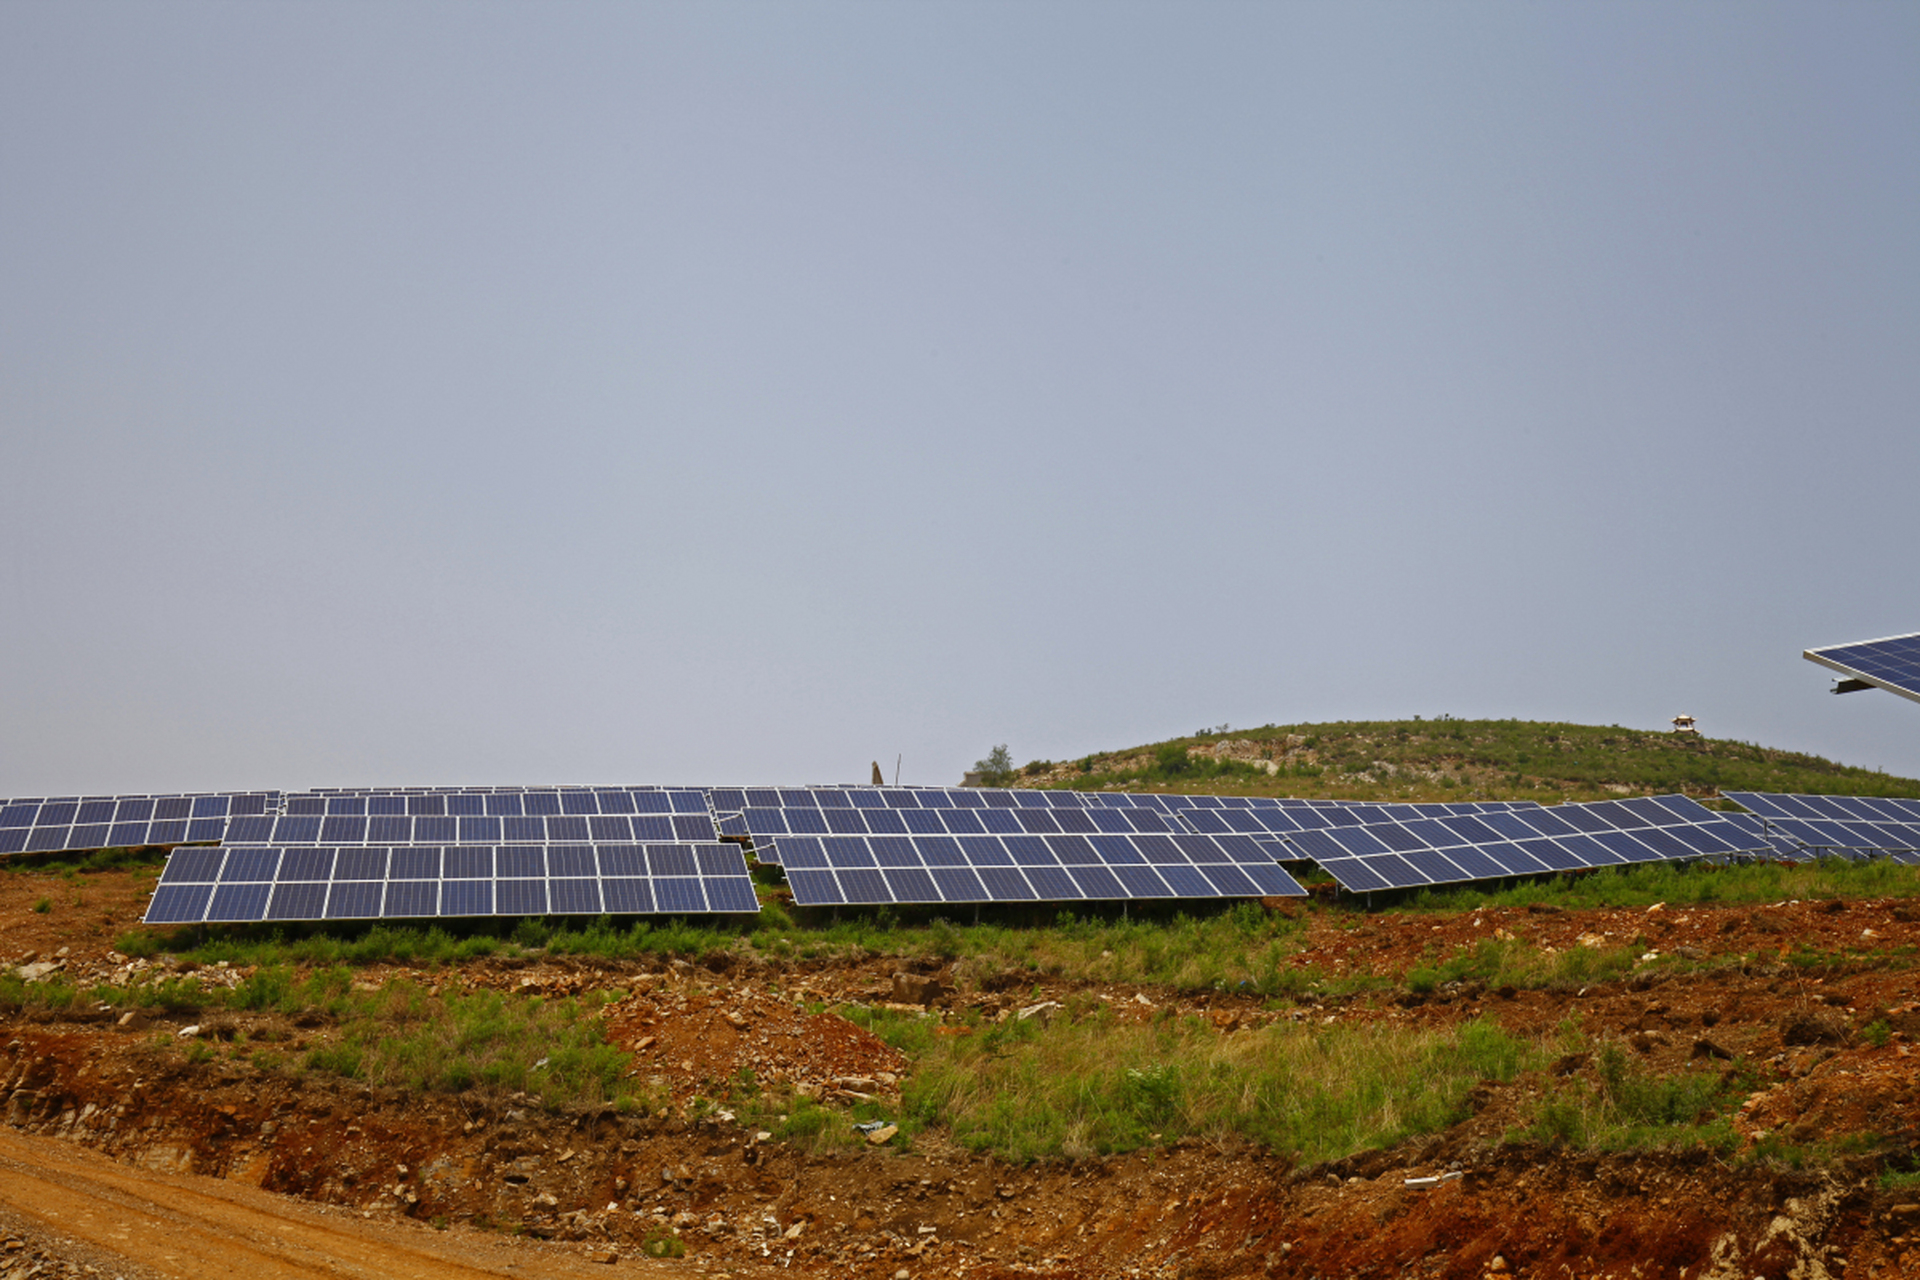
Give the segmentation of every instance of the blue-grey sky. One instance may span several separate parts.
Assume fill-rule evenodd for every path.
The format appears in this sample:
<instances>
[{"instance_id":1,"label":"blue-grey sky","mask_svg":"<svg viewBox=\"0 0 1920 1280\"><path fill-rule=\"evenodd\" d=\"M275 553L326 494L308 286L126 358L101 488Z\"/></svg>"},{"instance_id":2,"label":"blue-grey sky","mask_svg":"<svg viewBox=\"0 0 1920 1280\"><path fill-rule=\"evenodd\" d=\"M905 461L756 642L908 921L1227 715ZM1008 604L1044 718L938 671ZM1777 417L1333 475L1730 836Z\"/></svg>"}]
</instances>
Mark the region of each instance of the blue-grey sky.
<instances>
[{"instance_id":1,"label":"blue-grey sky","mask_svg":"<svg viewBox=\"0 0 1920 1280\"><path fill-rule=\"evenodd\" d=\"M12 4L0 6L0 794L450 783L863 781L874 758L908 782L946 783L1001 741L1022 761L1132 745L1210 726L1447 714L1659 726L1687 711L1709 732L1920 776L1920 707L1879 691L1837 698L1802 648L1920 629L1911 565L1920 422L1920 8L1909 4L1012 4Z\"/></svg>"}]
</instances>

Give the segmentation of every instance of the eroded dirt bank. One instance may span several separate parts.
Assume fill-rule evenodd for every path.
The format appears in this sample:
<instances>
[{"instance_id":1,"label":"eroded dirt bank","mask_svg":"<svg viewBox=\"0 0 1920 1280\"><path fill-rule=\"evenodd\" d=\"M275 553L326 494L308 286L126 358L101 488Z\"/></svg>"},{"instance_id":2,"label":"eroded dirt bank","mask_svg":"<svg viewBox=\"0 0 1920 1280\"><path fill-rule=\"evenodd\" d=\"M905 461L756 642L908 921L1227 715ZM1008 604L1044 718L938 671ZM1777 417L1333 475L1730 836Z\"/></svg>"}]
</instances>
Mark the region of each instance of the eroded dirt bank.
<instances>
[{"instance_id":1,"label":"eroded dirt bank","mask_svg":"<svg viewBox=\"0 0 1920 1280\"><path fill-rule=\"evenodd\" d=\"M1326 971L1404 972L1422 957L1500 933L1563 949L1617 938L1654 951L1743 960L1675 977L1656 966L1582 989L1493 991L1471 984L1361 998L1266 1003L1230 994L961 972L931 957L903 966L947 982L927 1016L1009 1017L1036 1003L1103 1004L1118 1016L1149 1018L1174 1007L1233 1037L1276 1020L1446 1022L1483 1016L1534 1037L1570 1021L1662 1070L1741 1074L1751 1091L1735 1125L1747 1154L1589 1155L1509 1140L1543 1087L1596 1069L1580 1055L1472 1094L1468 1119L1421 1142L1306 1169L1279 1153L1196 1141L1108 1158L1018 1168L947 1147L924 1132L910 1152L880 1146L815 1157L716 1113L691 1119L687 1104L746 1068L822 1098L893 1099L909 1063L831 1009L843 1002L890 1003L897 958L774 964L718 956L652 964L481 961L456 971L363 970L357 978L549 994L618 989L608 1029L664 1093L663 1115L596 1109L555 1114L514 1095L409 1094L260 1066L229 1051L239 1041L294 1052L330 1032L276 1015L212 1014L184 1041L186 1017L120 1024L121 1009L17 1010L0 1015L0 1197L19 1248L0 1252L0 1277L56 1273L79 1226L21 1216L49 1193L20 1178L81 1147L115 1162L62 1192L106 1204L104 1222L144 1204L176 1213L182 1184L232 1189L250 1213L321 1214L328 1227L367 1233L367 1262L412 1240L474 1242L448 1264L525 1275L544 1265L701 1274L1171 1276L1554 1276L1821 1277L1920 1274L1920 1191L1886 1188L1866 1160L1808 1173L1755 1153L1771 1134L1808 1145L1858 1135L1884 1152L1920 1144L1919 1013L1902 951L1920 942L1920 930L1901 903L1802 904L1664 912L1495 912L1440 918L1389 916L1308 921L1305 957ZM21 910L31 948L78 982L111 979L129 966L102 941ZM86 1244L158 1274L187 1274L179 1223ZM1858 959L1809 968L1785 960L1795 946ZM654 1262L647 1245L674 1238L686 1256ZM235 1221L236 1242L272 1231ZM213 1050L193 1062L183 1042Z\"/></svg>"}]
</instances>

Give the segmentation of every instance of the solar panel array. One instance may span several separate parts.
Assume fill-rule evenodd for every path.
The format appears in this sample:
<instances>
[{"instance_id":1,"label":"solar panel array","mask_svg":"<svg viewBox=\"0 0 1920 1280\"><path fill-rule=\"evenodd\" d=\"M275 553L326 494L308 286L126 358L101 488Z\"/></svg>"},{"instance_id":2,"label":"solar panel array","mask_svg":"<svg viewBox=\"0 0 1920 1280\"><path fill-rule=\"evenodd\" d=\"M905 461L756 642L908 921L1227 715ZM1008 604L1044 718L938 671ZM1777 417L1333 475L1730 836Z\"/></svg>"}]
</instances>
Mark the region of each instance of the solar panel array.
<instances>
[{"instance_id":1,"label":"solar panel array","mask_svg":"<svg viewBox=\"0 0 1920 1280\"><path fill-rule=\"evenodd\" d=\"M146 845L212 845L177 850L163 874L146 918L157 923L569 914L751 912L759 909L742 850L784 866L797 903L804 906L1244 897L1303 894L1281 862L1314 861L1349 892L1401 889L1663 860L1878 855L1920 865L1920 800L1730 792L1750 813L1716 813L1681 795L1547 807L1529 803L1371 804L1281 798L953 788L850 787L465 787L22 798L0 803L0 855Z\"/></svg>"},{"instance_id":2,"label":"solar panel array","mask_svg":"<svg viewBox=\"0 0 1920 1280\"><path fill-rule=\"evenodd\" d=\"M1842 674L1850 680L1879 687L1920 702L1920 633L1805 650L1804 657ZM1835 692L1849 691L1844 683Z\"/></svg>"},{"instance_id":3,"label":"solar panel array","mask_svg":"<svg viewBox=\"0 0 1920 1280\"><path fill-rule=\"evenodd\" d=\"M1440 817L1393 816L1391 820L1293 833L1285 840L1351 892L1412 888L1658 861L1730 857L1754 850L1755 842L1742 828L1685 796L1668 796ZM1388 811L1413 806L1377 806Z\"/></svg>"},{"instance_id":4,"label":"solar panel array","mask_svg":"<svg viewBox=\"0 0 1920 1280\"><path fill-rule=\"evenodd\" d=\"M195 797L197 826L148 828L143 844L220 842L222 847L178 849L169 860L145 918L152 923L221 922L555 914L756 912L759 906L740 845L718 839L703 791L685 788L498 787L494 788L333 789L289 794L261 793L257 803L242 797ZM51 836L35 840L41 821L32 828L22 849L61 848Z\"/></svg>"},{"instance_id":5,"label":"solar panel array","mask_svg":"<svg viewBox=\"0 0 1920 1280\"><path fill-rule=\"evenodd\" d=\"M277 792L23 798L0 803L0 854L44 852L189 843L222 840L231 816L267 814L280 800Z\"/></svg>"},{"instance_id":6,"label":"solar panel array","mask_svg":"<svg viewBox=\"0 0 1920 1280\"><path fill-rule=\"evenodd\" d=\"M1752 815L1745 823L1761 837L1774 855L1796 860L1822 856L1858 858L1884 856L1909 865L1920 863L1920 800L1873 797L1731 792L1726 797L1742 805Z\"/></svg>"},{"instance_id":7,"label":"solar panel array","mask_svg":"<svg viewBox=\"0 0 1920 1280\"><path fill-rule=\"evenodd\" d=\"M712 842L718 838L703 791L691 789L577 788L494 789L488 791L307 793L286 796L281 812L231 818L224 839L237 842L286 844L307 843L380 845L527 842Z\"/></svg>"},{"instance_id":8,"label":"solar panel array","mask_svg":"<svg viewBox=\"0 0 1920 1280\"><path fill-rule=\"evenodd\" d=\"M228 922L507 915L756 912L760 908L739 846L726 843L648 844L612 843L372 847L234 845L176 850L169 859L146 915L147 923Z\"/></svg>"},{"instance_id":9,"label":"solar panel array","mask_svg":"<svg viewBox=\"0 0 1920 1280\"><path fill-rule=\"evenodd\" d=\"M1109 797L1070 792L965 789L717 788L710 794L717 809L738 805L744 831L753 838L757 857L784 865L796 902L802 905L894 903L915 904L1280 896L1304 895L1300 885L1251 840L1196 835L1165 815L1167 797L1126 797L1149 802L1121 809Z\"/></svg>"},{"instance_id":10,"label":"solar panel array","mask_svg":"<svg viewBox=\"0 0 1920 1280\"><path fill-rule=\"evenodd\" d=\"M1272 798L994 789L716 787L710 794L722 831L748 836L761 860L782 864L799 905L1029 901L1303 895L1305 891L1277 862L1300 856L1283 843L1284 834L1383 819L1393 807ZM1436 816L1539 806L1498 802L1419 807Z\"/></svg>"},{"instance_id":11,"label":"solar panel array","mask_svg":"<svg viewBox=\"0 0 1920 1280\"><path fill-rule=\"evenodd\" d=\"M716 788L709 792L721 833L750 838L761 861L783 862L782 845L789 836L1128 834L1133 833L1242 834L1270 844L1295 831L1384 820L1390 812L1417 810L1421 816L1447 816L1540 807L1529 802L1480 802L1444 805L1366 805L1290 798L951 788L747 788Z\"/></svg>"}]
</instances>

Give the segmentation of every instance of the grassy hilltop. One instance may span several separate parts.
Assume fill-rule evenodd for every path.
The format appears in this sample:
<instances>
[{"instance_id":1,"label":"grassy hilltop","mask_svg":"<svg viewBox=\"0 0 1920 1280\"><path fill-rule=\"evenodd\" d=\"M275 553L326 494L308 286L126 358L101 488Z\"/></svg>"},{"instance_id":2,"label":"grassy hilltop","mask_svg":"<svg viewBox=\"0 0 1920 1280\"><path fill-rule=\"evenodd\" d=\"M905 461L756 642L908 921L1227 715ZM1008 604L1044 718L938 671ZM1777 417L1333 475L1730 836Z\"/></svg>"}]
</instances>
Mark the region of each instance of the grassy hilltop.
<instances>
[{"instance_id":1,"label":"grassy hilltop","mask_svg":"<svg viewBox=\"0 0 1920 1280\"><path fill-rule=\"evenodd\" d=\"M1920 797L1920 781L1745 742L1607 726L1504 720L1416 719L1263 726L1253 729L1215 731L1063 762L1035 761L1018 770L1010 784L1020 786L1314 797L1370 801L1531 800L1549 803L1678 792L1705 799L1729 790Z\"/></svg>"}]
</instances>

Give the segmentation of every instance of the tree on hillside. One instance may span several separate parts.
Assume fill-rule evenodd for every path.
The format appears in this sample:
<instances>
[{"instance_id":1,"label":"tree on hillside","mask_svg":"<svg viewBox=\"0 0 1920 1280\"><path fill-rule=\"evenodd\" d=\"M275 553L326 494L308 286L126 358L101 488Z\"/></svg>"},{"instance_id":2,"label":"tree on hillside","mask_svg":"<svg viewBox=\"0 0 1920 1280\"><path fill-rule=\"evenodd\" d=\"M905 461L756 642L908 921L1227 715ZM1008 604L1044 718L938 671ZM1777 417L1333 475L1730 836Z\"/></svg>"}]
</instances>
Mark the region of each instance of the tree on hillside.
<instances>
[{"instance_id":1,"label":"tree on hillside","mask_svg":"<svg viewBox=\"0 0 1920 1280\"><path fill-rule=\"evenodd\" d=\"M983 784L989 786L1004 786L1014 778L1015 772L1013 761L1007 745L1001 744L994 747L984 759L976 762L974 772L978 773Z\"/></svg>"}]
</instances>

